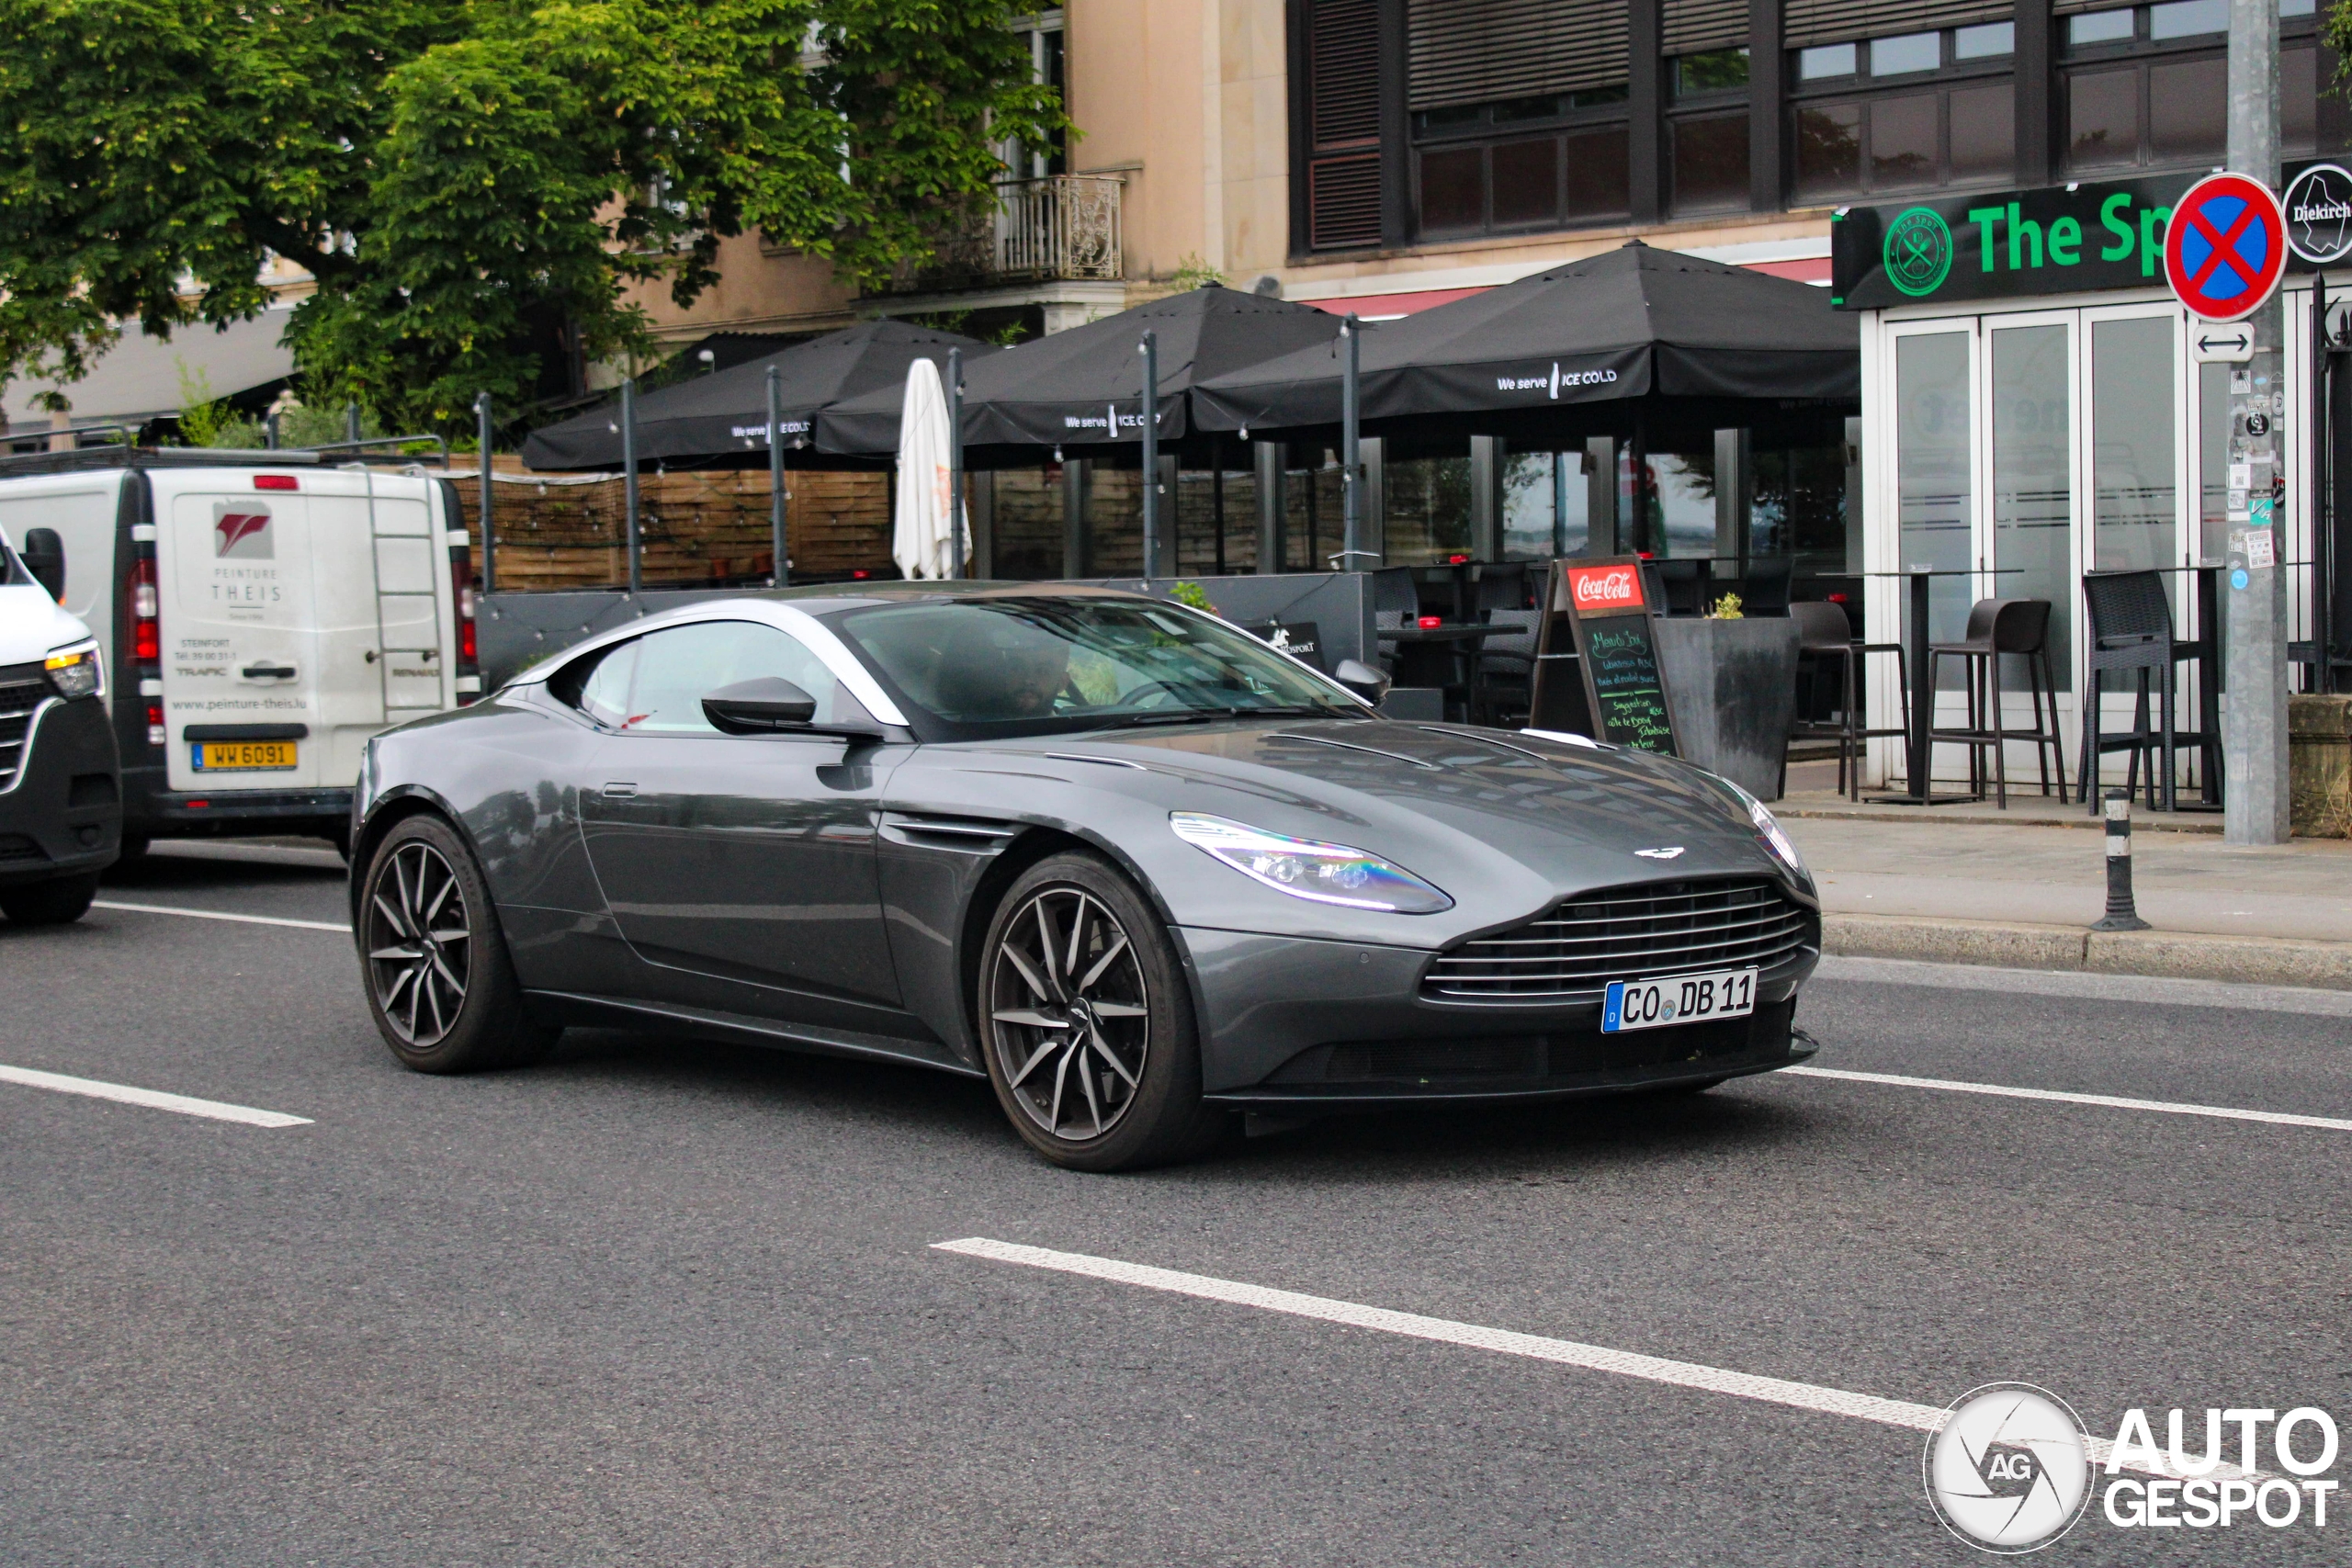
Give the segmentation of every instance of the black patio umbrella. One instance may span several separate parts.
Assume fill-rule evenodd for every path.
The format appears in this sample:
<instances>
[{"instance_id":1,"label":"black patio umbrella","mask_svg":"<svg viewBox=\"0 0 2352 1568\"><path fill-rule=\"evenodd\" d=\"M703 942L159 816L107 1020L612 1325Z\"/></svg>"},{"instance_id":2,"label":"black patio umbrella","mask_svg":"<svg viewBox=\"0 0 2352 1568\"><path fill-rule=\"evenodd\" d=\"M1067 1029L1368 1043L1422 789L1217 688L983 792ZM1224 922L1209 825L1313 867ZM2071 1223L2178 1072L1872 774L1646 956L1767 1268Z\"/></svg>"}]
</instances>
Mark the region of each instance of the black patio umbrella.
<instances>
[{"instance_id":1,"label":"black patio umbrella","mask_svg":"<svg viewBox=\"0 0 2352 1568\"><path fill-rule=\"evenodd\" d=\"M1719 400L1859 399L1859 320L1833 310L1824 288L1630 242L1620 248L1394 321L1369 326L1361 345L1360 418L1368 423L1407 417L1521 415L1569 404L1661 397ZM1342 361L1334 345L1296 351L1203 380L1193 395L1194 420L1204 429L1267 431L1337 424L1341 419Z\"/></svg>"},{"instance_id":2,"label":"black patio umbrella","mask_svg":"<svg viewBox=\"0 0 2352 1568\"><path fill-rule=\"evenodd\" d=\"M979 468L1038 461L1040 449L1132 443L1140 439L1143 361L1137 348L1145 330L1156 333L1160 441L1179 441L1192 429L1191 391L1199 380L1335 337L1341 319L1318 309L1212 285L1144 304L1081 326L1032 341L967 367L962 424L967 463ZM819 415L817 439L820 452L873 457L896 451L900 411L899 390L888 389L831 407Z\"/></svg>"},{"instance_id":3,"label":"black patio umbrella","mask_svg":"<svg viewBox=\"0 0 2352 1568\"><path fill-rule=\"evenodd\" d=\"M771 365L781 371L784 444L808 446L817 416L831 405L881 389L889 389L894 401L914 358L930 358L944 367L949 349L962 348L967 363L999 351L967 336L880 319L833 333L714 374L695 377L638 397L636 450L639 460L765 459L766 377ZM617 403L534 432L524 445L524 461L532 469L554 470L617 468L624 460Z\"/></svg>"}]
</instances>

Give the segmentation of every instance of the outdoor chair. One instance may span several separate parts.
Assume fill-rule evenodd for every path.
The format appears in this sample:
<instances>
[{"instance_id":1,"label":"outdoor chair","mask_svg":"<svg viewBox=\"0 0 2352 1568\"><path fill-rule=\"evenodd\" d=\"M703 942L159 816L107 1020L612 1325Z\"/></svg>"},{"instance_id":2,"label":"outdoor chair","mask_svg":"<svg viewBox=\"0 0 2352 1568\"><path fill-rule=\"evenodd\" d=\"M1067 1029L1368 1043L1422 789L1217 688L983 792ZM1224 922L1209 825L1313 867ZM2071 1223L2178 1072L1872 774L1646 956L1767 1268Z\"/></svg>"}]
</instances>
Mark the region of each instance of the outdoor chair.
<instances>
[{"instance_id":1,"label":"outdoor chair","mask_svg":"<svg viewBox=\"0 0 2352 1568\"><path fill-rule=\"evenodd\" d=\"M1699 616L1706 613L1710 584L1706 561L1696 559L1650 559L1644 562L1645 573L1661 614L1670 616Z\"/></svg>"},{"instance_id":2,"label":"outdoor chair","mask_svg":"<svg viewBox=\"0 0 2352 1568\"><path fill-rule=\"evenodd\" d=\"M1532 609L1534 593L1530 562L1485 563L1476 568L1476 605L1480 619L1492 619L1496 612Z\"/></svg>"},{"instance_id":3,"label":"outdoor chair","mask_svg":"<svg viewBox=\"0 0 2352 1568\"><path fill-rule=\"evenodd\" d=\"M1377 570L1372 573L1375 632L1398 630L1415 624L1419 612L1419 592L1411 567L1396 567Z\"/></svg>"},{"instance_id":4,"label":"outdoor chair","mask_svg":"<svg viewBox=\"0 0 2352 1568\"><path fill-rule=\"evenodd\" d=\"M2006 741L2029 739L2035 746L2042 795L2050 795L2052 762L2056 763L2058 797L2063 805L2066 797L2054 673L2047 639L2052 606L2047 600L1991 598L1978 601L1972 609L1964 636L1959 642L1930 643L1930 680L1928 701L1939 687L1940 664L1946 657L1962 660L1966 679L1967 721L1960 728L1929 728L1929 758L1938 743L1957 743L1969 747L1971 790L1981 796L1984 790L1984 754L1989 749L1997 807L2006 810ZM2006 726L2001 669L2004 654L2023 659L2033 711L2033 728L2028 731Z\"/></svg>"},{"instance_id":5,"label":"outdoor chair","mask_svg":"<svg viewBox=\"0 0 2352 1568\"><path fill-rule=\"evenodd\" d=\"M1782 617L1790 615L1793 561L1786 558L1751 560L1742 586L1742 614L1749 617Z\"/></svg>"},{"instance_id":6,"label":"outdoor chair","mask_svg":"<svg viewBox=\"0 0 2352 1568\"><path fill-rule=\"evenodd\" d=\"M1477 660L1472 697L1472 722L1510 728L1525 721L1532 705L1532 683L1543 613L1535 609L1502 608L1490 612L1487 624L1513 628L1486 637Z\"/></svg>"},{"instance_id":7,"label":"outdoor chair","mask_svg":"<svg viewBox=\"0 0 2352 1568\"><path fill-rule=\"evenodd\" d=\"M2205 643L2177 640L2160 571L2143 570L2086 572L2082 580L2090 632L2078 773L2084 804L2096 816L2099 762L2108 752L2129 751L2126 793L2137 789L2142 758L2148 758L2148 807L2157 809L2159 768L2165 780L2164 797L2169 806L2176 751L2183 742L2202 747L2209 738L2177 728L2177 666L2203 655ZM2136 697L2132 728L2110 736L2102 732L2102 676L2110 671L2136 675ZM2150 708L2153 676L2159 707L2158 723L2152 728Z\"/></svg>"},{"instance_id":8,"label":"outdoor chair","mask_svg":"<svg viewBox=\"0 0 2352 1568\"><path fill-rule=\"evenodd\" d=\"M1863 746L1871 739L1906 734L1911 702L1900 643L1869 644L1856 638L1847 611L1838 604L1815 602L1790 604L1788 615L1797 623L1800 664L1810 659L1817 674L1835 661L1840 694L1836 724L1800 723L1794 733L1799 738L1836 738L1839 744L1838 791L1859 801ZM1869 653L1894 653L1901 697L1902 724L1891 728L1868 728L1861 713L1863 662Z\"/></svg>"}]
</instances>

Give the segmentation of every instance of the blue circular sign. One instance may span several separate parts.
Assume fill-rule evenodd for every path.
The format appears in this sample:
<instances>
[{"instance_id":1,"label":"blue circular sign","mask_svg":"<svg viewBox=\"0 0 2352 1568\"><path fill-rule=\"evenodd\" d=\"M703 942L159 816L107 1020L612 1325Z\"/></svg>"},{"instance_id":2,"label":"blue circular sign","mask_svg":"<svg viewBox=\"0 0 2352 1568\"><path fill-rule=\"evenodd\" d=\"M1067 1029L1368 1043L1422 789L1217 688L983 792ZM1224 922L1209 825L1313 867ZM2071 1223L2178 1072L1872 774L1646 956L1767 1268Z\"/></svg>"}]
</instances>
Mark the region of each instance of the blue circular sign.
<instances>
[{"instance_id":1,"label":"blue circular sign","mask_svg":"<svg viewBox=\"0 0 2352 1568\"><path fill-rule=\"evenodd\" d=\"M2287 257L2286 223L2277 197L2260 182L2245 175L2226 173L2210 175L2193 185L2174 208L2166 231L2164 251L2166 277L2176 296L2199 319L2222 321L2244 319L2268 299L2282 277Z\"/></svg>"}]
</instances>

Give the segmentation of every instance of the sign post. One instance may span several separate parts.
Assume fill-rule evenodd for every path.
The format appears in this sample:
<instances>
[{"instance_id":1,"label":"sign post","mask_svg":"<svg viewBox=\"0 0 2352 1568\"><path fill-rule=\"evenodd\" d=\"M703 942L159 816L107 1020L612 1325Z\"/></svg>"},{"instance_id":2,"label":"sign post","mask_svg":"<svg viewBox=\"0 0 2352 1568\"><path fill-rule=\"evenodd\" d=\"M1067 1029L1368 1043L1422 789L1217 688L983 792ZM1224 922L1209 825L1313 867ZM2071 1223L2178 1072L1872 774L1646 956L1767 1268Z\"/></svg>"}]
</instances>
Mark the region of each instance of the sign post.
<instances>
[{"instance_id":1,"label":"sign post","mask_svg":"<svg viewBox=\"0 0 2352 1568\"><path fill-rule=\"evenodd\" d=\"M1557 562L1552 610L1565 612L1573 632L1591 736L1597 739L1670 756L1680 755L1656 643L1651 605L1637 556Z\"/></svg>"}]
</instances>

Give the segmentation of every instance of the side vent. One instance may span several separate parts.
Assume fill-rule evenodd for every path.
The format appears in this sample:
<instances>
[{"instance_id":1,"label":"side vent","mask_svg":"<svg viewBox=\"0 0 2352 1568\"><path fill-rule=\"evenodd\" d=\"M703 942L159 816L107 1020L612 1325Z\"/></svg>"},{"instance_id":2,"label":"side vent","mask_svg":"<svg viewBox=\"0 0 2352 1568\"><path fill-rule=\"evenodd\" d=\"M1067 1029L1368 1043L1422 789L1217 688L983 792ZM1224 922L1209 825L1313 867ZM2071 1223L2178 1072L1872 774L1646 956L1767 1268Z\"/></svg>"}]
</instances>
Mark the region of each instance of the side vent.
<instances>
[{"instance_id":1,"label":"side vent","mask_svg":"<svg viewBox=\"0 0 2352 1568\"><path fill-rule=\"evenodd\" d=\"M889 841L912 847L985 855L997 853L1009 845L1021 830L1018 825L971 818L906 812L885 812L881 823L882 837Z\"/></svg>"}]
</instances>

